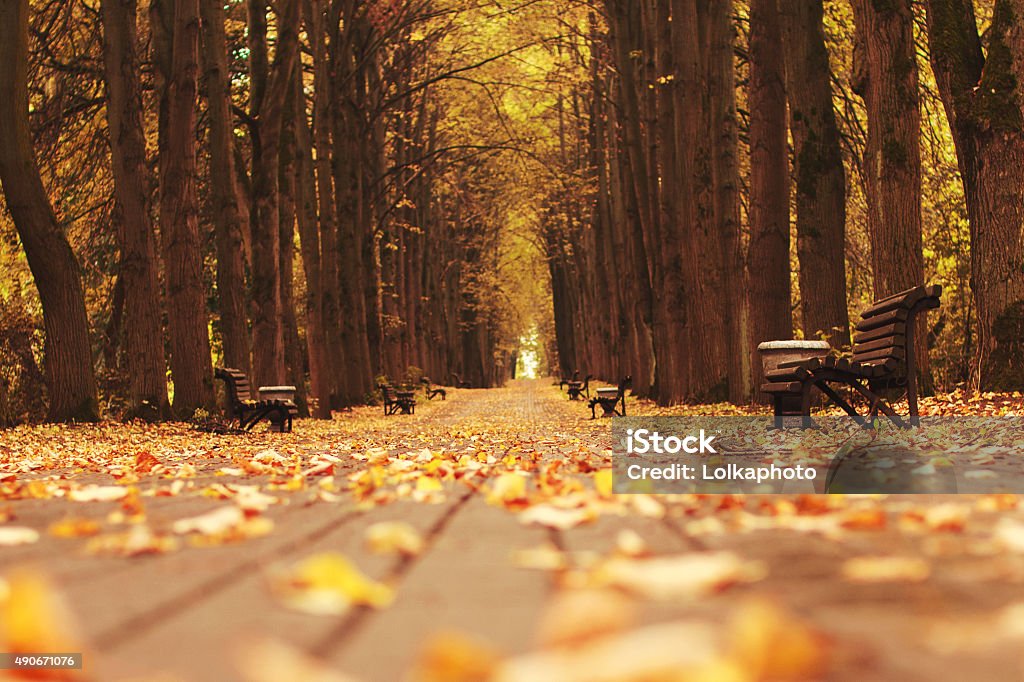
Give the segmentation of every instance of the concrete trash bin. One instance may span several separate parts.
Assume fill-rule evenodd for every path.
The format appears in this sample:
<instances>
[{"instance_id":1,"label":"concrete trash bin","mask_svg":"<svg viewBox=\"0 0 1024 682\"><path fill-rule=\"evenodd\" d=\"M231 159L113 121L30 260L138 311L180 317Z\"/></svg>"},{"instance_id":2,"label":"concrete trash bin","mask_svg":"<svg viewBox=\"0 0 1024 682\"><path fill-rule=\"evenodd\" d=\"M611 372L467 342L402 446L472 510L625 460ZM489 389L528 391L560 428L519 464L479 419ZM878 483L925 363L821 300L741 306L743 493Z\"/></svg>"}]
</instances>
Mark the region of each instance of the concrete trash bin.
<instances>
[{"instance_id":1,"label":"concrete trash bin","mask_svg":"<svg viewBox=\"0 0 1024 682\"><path fill-rule=\"evenodd\" d=\"M294 402L295 386L261 386L258 389L259 400L277 400ZM283 423L270 422L270 431L281 432L283 429Z\"/></svg>"},{"instance_id":2,"label":"concrete trash bin","mask_svg":"<svg viewBox=\"0 0 1024 682\"><path fill-rule=\"evenodd\" d=\"M799 360L804 360L827 355L831 348L828 342L811 340L780 340L764 342L758 345L758 351L761 357L764 375L777 368L781 363ZM812 404L820 405L820 394L812 392Z\"/></svg>"}]
</instances>

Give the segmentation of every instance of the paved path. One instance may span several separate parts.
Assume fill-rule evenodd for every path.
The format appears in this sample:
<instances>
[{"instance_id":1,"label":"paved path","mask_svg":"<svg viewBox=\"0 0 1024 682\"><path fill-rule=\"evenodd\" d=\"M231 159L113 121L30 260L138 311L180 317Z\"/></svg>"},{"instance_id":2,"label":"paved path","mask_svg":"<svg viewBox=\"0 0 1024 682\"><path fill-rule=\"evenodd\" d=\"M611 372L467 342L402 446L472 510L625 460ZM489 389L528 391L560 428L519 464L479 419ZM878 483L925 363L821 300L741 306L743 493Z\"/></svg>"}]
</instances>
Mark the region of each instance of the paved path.
<instances>
[{"instance_id":1,"label":"paved path","mask_svg":"<svg viewBox=\"0 0 1024 682\"><path fill-rule=\"evenodd\" d=\"M50 577L66 599L88 644L95 680L132 679L161 672L161 679L240 680L238 657L251 655L244 642L270 635L360 680L402 680L432 632L470 632L510 656L533 650L547 606L565 582L565 574L519 567L513 553L549 544L577 560L611 554L624 530L637 533L658 556L726 551L763 568L758 579L691 599L639 600L642 623L684 619L713 624L725 623L756 596L767 596L783 611L826 636L832 663L827 679L1023 679L1022 639L1024 622L1024 608L1009 613L1007 606L1024 603L1024 550L1013 554L992 542L992 528L1005 517L1024 523L1020 510L989 510L992 505L973 498L895 498L849 502L841 531L820 520L833 516L802 513L809 500L788 498L685 498L661 500L661 510L602 514L596 521L566 531L522 524L515 513L487 501L489 486L449 483L431 504L402 498L375 506L318 500L306 492L265 510L275 527L268 536L208 547L185 546L172 552L128 558L86 553L87 541L44 537L36 544L0 549L2 572L26 565ZM451 391L446 402L421 403L415 416L376 417L367 409L322 427L299 421L293 435L209 436L207 449L194 459L198 484L233 480L217 471L235 461L217 453L237 447L340 456L338 480L364 467L348 453L448 451L478 459L516 457L542 471L554 462L601 461L609 436L608 421L591 422L584 404L570 402L546 381L518 382L505 389ZM341 616L310 615L286 608L267 588L272 576L302 558L323 552L339 552L351 558L367 576L395 586L396 602L384 609L358 607ZM931 568L927 579L863 583L842 579L842 565L851 558L877 555L907 556ZM415 558L368 553L363 535L373 523L397 519L415 526L426 546ZM218 507L224 502L194 495L146 498L149 525L156 527ZM68 514L64 500L20 499L8 505L18 524L41 529ZM69 471L80 479L109 483L109 475ZM102 519L117 503L105 503L91 513ZM883 528L865 511L882 508ZM941 514L964 522L934 521ZM797 521L773 523L783 516Z\"/></svg>"}]
</instances>

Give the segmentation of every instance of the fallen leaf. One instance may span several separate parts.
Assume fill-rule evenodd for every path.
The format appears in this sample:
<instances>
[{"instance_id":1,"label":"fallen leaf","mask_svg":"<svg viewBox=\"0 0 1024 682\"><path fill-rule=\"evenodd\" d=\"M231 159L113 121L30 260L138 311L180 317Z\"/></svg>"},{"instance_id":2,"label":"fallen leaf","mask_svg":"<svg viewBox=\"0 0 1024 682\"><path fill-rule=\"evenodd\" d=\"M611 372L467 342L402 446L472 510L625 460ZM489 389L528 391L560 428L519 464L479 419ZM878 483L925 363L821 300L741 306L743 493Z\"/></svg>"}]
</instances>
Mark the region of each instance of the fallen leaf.
<instances>
[{"instance_id":1,"label":"fallen leaf","mask_svg":"<svg viewBox=\"0 0 1024 682\"><path fill-rule=\"evenodd\" d=\"M128 494L128 488L121 486L106 486L91 485L71 490L68 494L68 499L80 502L109 501L114 501L119 500Z\"/></svg>"},{"instance_id":2,"label":"fallen leaf","mask_svg":"<svg viewBox=\"0 0 1024 682\"><path fill-rule=\"evenodd\" d=\"M627 630L635 624L637 617L637 608L635 602L623 594L608 589L571 589L559 591L546 607L539 626L538 641L542 646L556 646L577 645L588 640Z\"/></svg>"},{"instance_id":3,"label":"fallen leaf","mask_svg":"<svg viewBox=\"0 0 1024 682\"><path fill-rule=\"evenodd\" d=\"M324 615L340 615L346 613L353 606L365 606L380 608L390 605L394 598L394 592L389 586L369 579L346 557L337 553L328 552L311 556L295 565L290 569L271 576L271 587L281 601L291 608L308 613Z\"/></svg>"},{"instance_id":4,"label":"fallen leaf","mask_svg":"<svg viewBox=\"0 0 1024 682\"><path fill-rule=\"evenodd\" d=\"M617 587L639 596L664 600L695 597L713 593L738 583L755 581L763 578L767 568L760 562L747 561L730 552L705 552L640 559L614 557L599 565L592 576L596 584Z\"/></svg>"},{"instance_id":5,"label":"fallen leaf","mask_svg":"<svg viewBox=\"0 0 1024 682\"><path fill-rule=\"evenodd\" d=\"M842 577L849 581L859 583L910 582L920 582L926 580L930 574L930 565L922 559L915 557L885 556L866 556L853 558L844 562L841 569Z\"/></svg>"},{"instance_id":6,"label":"fallen leaf","mask_svg":"<svg viewBox=\"0 0 1024 682\"><path fill-rule=\"evenodd\" d=\"M195 532L212 535L223 532L242 523L245 519L244 511L235 505L221 507L200 515L175 521L172 525L173 533L184 534Z\"/></svg>"},{"instance_id":7,"label":"fallen leaf","mask_svg":"<svg viewBox=\"0 0 1024 682\"><path fill-rule=\"evenodd\" d=\"M62 596L46 576L35 570L19 569L8 575L3 581L5 589L0 589L0 649L6 652L42 653L49 652L82 652L84 645L78 633L75 619ZM31 679L66 680L81 679L81 670L65 671L46 671L44 675L24 675ZM11 675L17 680L19 675Z\"/></svg>"},{"instance_id":8,"label":"fallen leaf","mask_svg":"<svg viewBox=\"0 0 1024 682\"><path fill-rule=\"evenodd\" d=\"M286 643L267 637L244 641L236 647L234 658L236 666L245 682L280 682L284 680L301 680L305 682L356 682L355 679L334 670L325 663Z\"/></svg>"},{"instance_id":9,"label":"fallen leaf","mask_svg":"<svg viewBox=\"0 0 1024 682\"><path fill-rule=\"evenodd\" d=\"M86 551L92 554L101 554L130 557L153 554L161 554L173 551L178 548L178 543L175 538L156 533L145 524L138 524L130 527L129 531L100 535L92 538L86 546Z\"/></svg>"},{"instance_id":10,"label":"fallen leaf","mask_svg":"<svg viewBox=\"0 0 1024 682\"><path fill-rule=\"evenodd\" d=\"M592 511L585 509L562 509L546 504L540 504L530 507L518 515L520 522L526 525L536 524L559 530L568 530L588 521L592 521L596 516Z\"/></svg>"},{"instance_id":11,"label":"fallen leaf","mask_svg":"<svg viewBox=\"0 0 1024 682\"><path fill-rule=\"evenodd\" d=\"M47 532L54 537L65 538L89 537L97 535L101 529L100 524L92 519L82 518L65 518L50 525Z\"/></svg>"},{"instance_id":12,"label":"fallen leaf","mask_svg":"<svg viewBox=\"0 0 1024 682\"><path fill-rule=\"evenodd\" d=\"M148 452L140 452L136 454L134 468L135 472L141 474L150 473L155 469L162 466L162 462L152 454Z\"/></svg>"},{"instance_id":13,"label":"fallen leaf","mask_svg":"<svg viewBox=\"0 0 1024 682\"><path fill-rule=\"evenodd\" d=\"M741 662L742 668L757 680L795 680L824 679L829 666L830 650L828 637L769 602L758 599L744 603L734 618L731 628L730 639L733 643L734 656Z\"/></svg>"},{"instance_id":14,"label":"fallen leaf","mask_svg":"<svg viewBox=\"0 0 1024 682\"><path fill-rule=\"evenodd\" d=\"M536 547L517 550L513 554L513 561L518 567L540 570L561 570L567 567L567 561L564 553L552 544L547 544Z\"/></svg>"},{"instance_id":15,"label":"fallen leaf","mask_svg":"<svg viewBox=\"0 0 1024 682\"><path fill-rule=\"evenodd\" d=\"M488 680L495 682L564 682L568 680L585 680L589 682L643 682L653 680L677 680L689 682L749 682L751 678L736 663L725 658L718 636L708 624L690 622L681 622L655 625L592 639L573 647L554 647L504 660Z\"/></svg>"},{"instance_id":16,"label":"fallen leaf","mask_svg":"<svg viewBox=\"0 0 1024 682\"><path fill-rule=\"evenodd\" d=\"M488 503L494 505L501 505L513 507L524 507L528 502L526 493L527 487L527 481L523 474L516 472L503 473L496 478L491 486L487 496Z\"/></svg>"},{"instance_id":17,"label":"fallen leaf","mask_svg":"<svg viewBox=\"0 0 1024 682\"><path fill-rule=\"evenodd\" d=\"M493 647L473 636L457 632L444 631L432 635L427 641L417 658L409 678L418 682L482 682L490 680L500 661L500 656Z\"/></svg>"},{"instance_id":18,"label":"fallen leaf","mask_svg":"<svg viewBox=\"0 0 1024 682\"><path fill-rule=\"evenodd\" d=\"M400 554L406 556L416 556L423 550L423 540L417 531L408 523L396 521L390 522L378 522L368 527L365 534L367 544L372 551L381 554Z\"/></svg>"},{"instance_id":19,"label":"fallen leaf","mask_svg":"<svg viewBox=\"0 0 1024 682\"><path fill-rule=\"evenodd\" d=\"M616 536L616 542L615 547L617 553L623 556L638 558L650 555L650 551L644 539L635 531L631 529L622 529Z\"/></svg>"},{"instance_id":20,"label":"fallen leaf","mask_svg":"<svg viewBox=\"0 0 1024 682\"><path fill-rule=\"evenodd\" d=\"M38 541L40 536L39 532L34 529L28 527L6 526L0 526L0 546L13 546L34 543Z\"/></svg>"}]
</instances>

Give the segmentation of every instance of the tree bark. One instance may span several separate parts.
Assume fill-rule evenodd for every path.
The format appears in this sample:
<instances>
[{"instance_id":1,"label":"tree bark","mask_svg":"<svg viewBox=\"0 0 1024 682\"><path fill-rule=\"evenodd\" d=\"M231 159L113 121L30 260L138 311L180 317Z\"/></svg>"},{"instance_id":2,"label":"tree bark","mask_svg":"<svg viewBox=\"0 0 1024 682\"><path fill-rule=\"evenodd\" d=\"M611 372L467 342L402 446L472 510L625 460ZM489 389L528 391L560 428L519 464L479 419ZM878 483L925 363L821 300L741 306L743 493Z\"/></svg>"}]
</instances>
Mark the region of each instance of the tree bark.
<instances>
[{"instance_id":1,"label":"tree bark","mask_svg":"<svg viewBox=\"0 0 1024 682\"><path fill-rule=\"evenodd\" d=\"M868 223L871 245L874 295L879 299L924 283L921 211L920 116L916 47L913 35L913 12L911 0L894 0L886 4L865 0L854 0L856 31L854 90L865 100L868 116L868 134L863 164L868 208ZM919 384L922 391L929 393L933 390L928 361L927 320L921 317L917 327L916 358Z\"/></svg>"},{"instance_id":2,"label":"tree bark","mask_svg":"<svg viewBox=\"0 0 1024 682\"><path fill-rule=\"evenodd\" d=\"M78 262L65 235L59 226L41 179L33 150L28 117L28 24L29 6L27 0L3 0L0 4L0 91L5 95L0 101L0 180L7 205L24 248L42 304L45 334L45 361L49 397L48 420L53 421L95 421L99 417L95 378L93 374L88 322Z\"/></svg>"},{"instance_id":3,"label":"tree bark","mask_svg":"<svg viewBox=\"0 0 1024 682\"><path fill-rule=\"evenodd\" d=\"M750 182L749 210L750 232L747 261L748 281L747 306L750 322L751 376L754 396L759 396L763 373L757 346L763 341L791 339L793 330L790 277L790 222L789 218L790 186L787 114L782 35L778 8L780 0L751 0L749 45L750 75L748 102L750 113Z\"/></svg>"},{"instance_id":4,"label":"tree bark","mask_svg":"<svg viewBox=\"0 0 1024 682\"><path fill-rule=\"evenodd\" d=\"M265 0L249 0L249 29L252 117L256 122L253 143L252 174L252 214L253 250L251 282L254 374L256 385L276 385L284 381L286 373L284 319L281 296L279 201L279 164L282 124L289 84L297 54L298 0L287 0L279 5L279 27L277 47L273 67L268 70L266 47L266 18L267 4Z\"/></svg>"},{"instance_id":5,"label":"tree bark","mask_svg":"<svg viewBox=\"0 0 1024 682\"><path fill-rule=\"evenodd\" d=\"M244 224L248 221L248 211L238 185L234 156L234 128L231 110L230 84L223 4L217 0L201 0L203 27L202 39L209 118L209 184L217 257L216 277L220 318L219 325L225 365L249 374L251 369L249 336L246 312Z\"/></svg>"},{"instance_id":6,"label":"tree bark","mask_svg":"<svg viewBox=\"0 0 1024 682\"><path fill-rule=\"evenodd\" d=\"M124 327L129 385L129 417L158 419L170 417L160 298L156 239L151 214L149 175L146 162L146 147L137 45L137 6L135 0L104 0L101 5L103 23L108 125L110 133L115 196L120 208L121 224L118 231L120 242L119 284L124 292Z\"/></svg>"},{"instance_id":7,"label":"tree bark","mask_svg":"<svg viewBox=\"0 0 1024 682\"><path fill-rule=\"evenodd\" d=\"M796 181L796 223L802 327L804 338L815 339L825 333L835 347L849 346L850 337L846 298L845 247L845 173L831 90L831 69L824 39L822 0L783 0L779 4L785 50L786 80L790 125L794 151L793 162Z\"/></svg>"},{"instance_id":8,"label":"tree bark","mask_svg":"<svg viewBox=\"0 0 1024 682\"><path fill-rule=\"evenodd\" d=\"M731 2L711 2L709 18L710 41L708 79L710 96L710 129L715 131L712 162L715 217L714 233L720 250L720 290L707 299L714 301L721 313L724 333L724 370L728 400L736 404L747 401L750 394L748 363L749 356L745 314L745 283L740 238L739 172L734 52Z\"/></svg>"},{"instance_id":9,"label":"tree bark","mask_svg":"<svg viewBox=\"0 0 1024 682\"><path fill-rule=\"evenodd\" d=\"M279 266L286 384L296 386L294 397L300 417L308 417L309 413L305 383L306 359L298 332L298 323L294 298L294 248L297 207L296 197L297 191L296 132L297 121L298 81L298 69L293 67L293 75L290 79L283 118L281 144L279 156L279 200L278 204L279 224L280 261Z\"/></svg>"},{"instance_id":10,"label":"tree bark","mask_svg":"<svg viewBox=\"0 0 1024 682\"><path fill-rule=\"evenodd\" d=\"M321 243L317 220L317 198L311 135L306 115L306 104L300 81L296 80L296 183L295 187L296 217L300 242L300 249L306 281L306 339L312 400L310 411L313 417L320 419L330 419L332 415L330 398L331 388L327 342L324 327Z\"/></svg>"},{"instance_id":11,"label":"tree bark","mask_svg":"<svg viewBox=\"0 0 1024 682\"><path fill-rule=\"evenodd\" d=\"M325 351L322 359L324 379L317 394L318 399L325 402L318 417L328 416L331 406L340 406L344 383L342 373L345 358L339 302L339 265L340 261L338 224L335 218L335 197L331 137L333 94L337 89L333 82L330 56L324 41L325 31L332 37L331 48L341 53L346 52L340 47L339 22L340 2L330 3L328 26L324 27L324 13L322 0L310 0L304 6L313 61L314 75L312 143L316 153L315 165L317 213L320 245L319 278L320 303Z\"/></svg>"},{"instance_id":12,"label":"tree bark","mask_svg":"<svg viewBox=\"0 0 1024 682\"><path fill-rule=\"evenodd\" d=\"M972 1L966 0L929 0L927 7L929 42L932 66L953 135L967 207L971 239L971 287L977 312L978 356L972 371L972 383L983 390L1018 389L1024 384L1024 258L1024 66L1024 3L1020 0L996 0L988 36L988 54L983 54Z\"/></svg>"},{"instance_id":13,"label":"tree bark","mask_svg":"<svg viewBox=\"0 0 1024 682\"><path fill-rule=\"evenodd\" d=\"M213 375L202 272L202 259L198 225L198 202L196 184L196 152L195 135L198 62L199 11L198 0L155 0L150 4L160 100L159 160L160 178L160 225L166 275L166 295L171 352L170 363L174 388L173 408L178 417L187 418L198 408L214 409Z\"/></svg>"}]
</instances>

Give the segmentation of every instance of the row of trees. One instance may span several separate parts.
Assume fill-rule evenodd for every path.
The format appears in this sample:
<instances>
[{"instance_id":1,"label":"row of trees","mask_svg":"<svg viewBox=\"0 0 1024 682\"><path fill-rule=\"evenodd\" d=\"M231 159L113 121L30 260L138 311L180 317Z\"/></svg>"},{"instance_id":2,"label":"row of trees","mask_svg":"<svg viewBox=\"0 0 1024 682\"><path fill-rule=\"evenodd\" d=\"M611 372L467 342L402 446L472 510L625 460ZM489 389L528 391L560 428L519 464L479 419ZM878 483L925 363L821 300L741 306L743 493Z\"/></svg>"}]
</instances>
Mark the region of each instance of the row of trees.
<instances>
[{"instance_id":1,"label":"row of trees","mask_svg":"<svg viewBox=\"0 0 1024 682\"><path fill-rule=\"evenodd\" d=\"M468 52L455 39L457 7L429 0L370 2L359 0L248 0L226 4L214 0L154 0L143 17L135 0L102 0L98 11L72 0L31 7L27 0L4 0L0 34L0 182L39 295L45 327L45 360L50 420L87 420L99 417L97 375L123 377L128 416L183 417L214 406L213 360L251 373L255 385L295 384L305 408L307 380L316 416L367 399L379 374L402 379L412 365L443 381L454 371L481 387L502 381L514 362L487 279L500 257L488 161L497 152L488 146L460 144L444 121L450 104L437 94L443 83L492 59L494 55ZM109 144L109 154L87 158L97 176L109 178L98 211L111 222L96 229L111 239L110 294L86 310L92 289L75 253L65 202L52 202L43 182L67 170L38 163L34 146L44 121L56 114L85 120L83 127ZM64 93L91 81L99 90L72 112ZM90 333L100 320L105 326L103 353L95 354ZM57 134L59 146L75 146L84 138ZM91 23L94 35L76 33L75 22Z\"/></svg>"},{"instance_id":2,"label":"row of trees","mask_svg":"<svg viewBox=\"0 0 1024 682\"><path fill-rule=\"evenodd\" d=\"M959 294L939 255L939 237L925 247L922 237L949 226L923 226L923 201L931 212L942 198L922 196L922 149L927 138L951 135L962 186L951 191L969 219L969 242L943 255L969 264L970 294L946 301L969 311L958 340L969 356L968 379L985 389L1018 389L1024 382L1020 343L1024 335L1024 178L1020 177L1024 110L1024 1L998 0L975 7L973 0L948 0L832 3L828 22L823 0L757 0L708 3L695 0L604 1L605 23L594 17L585 46L592 56L591 79L576 94L588 104L573 130L588 152L573 161L576 174L594 178L593 202L563 203L551 215L548 245L562 367L585 368L611 379L632 372L635 389L664 403L715 398L746 402L761 382L757 344L765 340L823 336L839 347L850 344L850 315L867 301L848 294L862 274L847 271L856 247L851 231L864 230L870 259L854 265L871 283L863 298L880 298L937 277ZM922 95L937 94L949 122L923 113ZM919 333L923 359L946 324ZM847 207L860 195L862 225L851 225ZM926 361L919 370L928 386L932 373ZM928 168L929 187L939 164ZM852 64L835 64L852 52ZM843 34L844 16L854 29Z\"/></svg>"}]
</instances>

